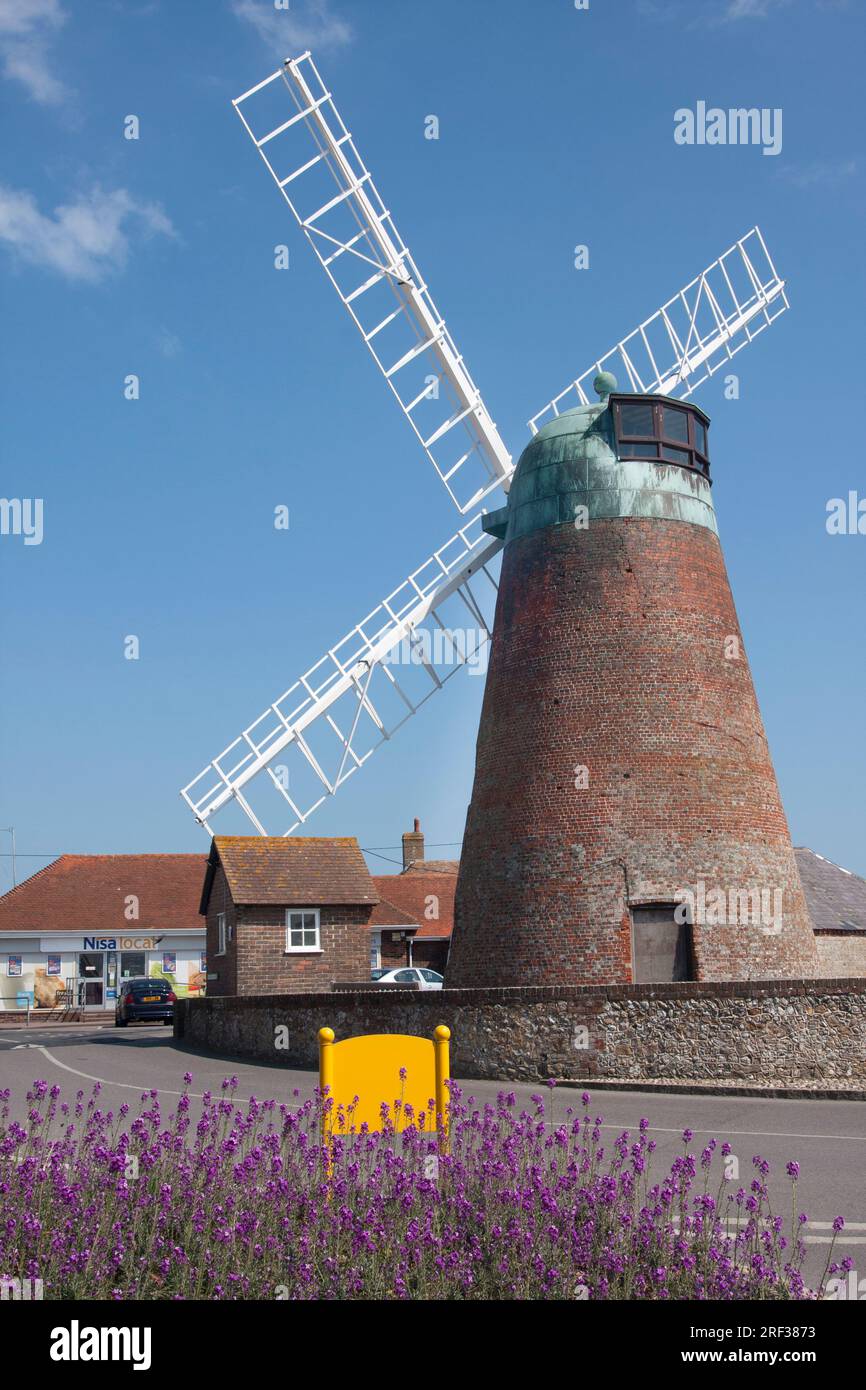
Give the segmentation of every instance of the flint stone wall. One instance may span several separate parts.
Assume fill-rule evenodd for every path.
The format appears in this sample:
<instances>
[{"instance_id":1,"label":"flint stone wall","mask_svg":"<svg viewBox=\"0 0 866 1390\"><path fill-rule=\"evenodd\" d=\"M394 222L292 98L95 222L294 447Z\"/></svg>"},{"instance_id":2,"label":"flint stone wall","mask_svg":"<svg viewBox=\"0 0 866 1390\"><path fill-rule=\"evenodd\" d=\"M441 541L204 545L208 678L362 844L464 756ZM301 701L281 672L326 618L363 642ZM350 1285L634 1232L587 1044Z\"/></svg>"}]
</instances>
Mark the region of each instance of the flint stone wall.
<instances>
[{"instance_id":1,"label":"flint stone wall","mask_svg":"<svg viewBox=\"0 0 866 1390\"><path fill-rule=\"evenodd\" d=\"M188 1047L302 1067L317 1067L319 1027L330 1026L338 1039L371 1032L431 1034L438 1023L446 1023L452 1031L452 1072L457 1077L511 1080L586 1079L788 1082L866 1077L866 980L845 978L752 982L444 990L425 992L373 989L324 994L229 997L180 1000L175 1009L175 1036ZM287 1029L288 1048L278 1049L274 1042L279 1028Z\"/></svg>"}]
</instances>

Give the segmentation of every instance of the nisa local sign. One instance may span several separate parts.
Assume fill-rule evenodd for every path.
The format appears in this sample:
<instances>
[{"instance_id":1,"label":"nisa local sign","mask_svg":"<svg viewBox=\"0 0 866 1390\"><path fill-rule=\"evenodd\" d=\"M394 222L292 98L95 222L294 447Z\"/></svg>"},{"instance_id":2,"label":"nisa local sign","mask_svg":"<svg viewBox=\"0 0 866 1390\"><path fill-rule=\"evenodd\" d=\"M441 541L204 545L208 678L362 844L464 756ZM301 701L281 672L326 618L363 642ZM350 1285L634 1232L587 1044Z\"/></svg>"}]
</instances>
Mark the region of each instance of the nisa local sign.
<instances>
[{"instance_id":1,"label":"nisa local sign","mask_svg":"<svg viewBox=\"0 0 866 1390\"><path fill-rule=\"evenodd\" d=\"M79 938L67 936L61 937L42 938L40 944L43 952L83 951L88 952L135 950L143 951L155 949L158 945L160 938L152 936L85 936Z\"/></svg>"},{"instance_id":2,"label":"nisa local sign","mask_svg":"<svg viewBox=\"0 0 866 1390\"><path fill-rule=\"evenodd\" d=\"M149 937L84 937L82 950L87 951L119 950L132 950L153 949L156 944L155 938Z\"/></svg>"}]
</instances>

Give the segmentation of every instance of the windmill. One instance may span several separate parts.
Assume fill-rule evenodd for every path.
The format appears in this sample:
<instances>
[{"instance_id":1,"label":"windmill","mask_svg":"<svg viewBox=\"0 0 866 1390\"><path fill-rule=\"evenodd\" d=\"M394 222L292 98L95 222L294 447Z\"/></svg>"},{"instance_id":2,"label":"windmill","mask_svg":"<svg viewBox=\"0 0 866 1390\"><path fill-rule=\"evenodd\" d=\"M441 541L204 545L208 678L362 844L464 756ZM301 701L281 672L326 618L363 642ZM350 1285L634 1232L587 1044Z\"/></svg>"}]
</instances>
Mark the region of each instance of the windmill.
<instances>
[{"instance_id":1,"label":"windmill","mask_svg":"<svg viewBox=\"0 0 866 1390\"><path fill-rule=\"evenodd\" d=\"M412 256L400 234L309 51L283 65L233 102L242 124L356 327L426 457L464 520L457 531L234 739L180 793L197 820L211 834L214 817L231 804L239 806L259 834L291 834L352 776L462 666L473 664L489 637L491 600L498 588L490 566L504 542L482 528L487 499L497 491L508 493L513 461ZM755 226L552 399L528 423L532 435L571 407L590 404L587 389L597 373L613 371L630 391L686 398L789 307L784 289L759 229ZM459 644L444 618L456 604L472 621L475 638ZM399 665L393 655L408 646L415 659Z\"/></svg>"}]
</instances>

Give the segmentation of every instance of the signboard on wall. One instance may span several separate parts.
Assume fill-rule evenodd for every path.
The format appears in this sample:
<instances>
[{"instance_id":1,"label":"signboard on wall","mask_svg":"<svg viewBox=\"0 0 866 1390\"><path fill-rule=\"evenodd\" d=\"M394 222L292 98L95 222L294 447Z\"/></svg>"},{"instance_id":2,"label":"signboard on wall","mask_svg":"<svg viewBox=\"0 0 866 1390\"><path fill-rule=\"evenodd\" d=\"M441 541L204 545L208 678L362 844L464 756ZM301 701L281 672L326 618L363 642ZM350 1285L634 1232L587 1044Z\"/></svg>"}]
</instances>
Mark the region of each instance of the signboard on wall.
<instances>
[{"instance_id":1,"label":"signboard on wall","mask_svg":"<svg viewBox=\"0 0 866 1390\"><path fill-rule=\"evenodd\" d=\"M59 976L61 973L61 959L60 955L49 955L46 962L46 971L48 975Z\"/></svg>"},{"instance_id":2,"label":"signboard on wall","mask_svg":"<svg viewBox=\"0 0 866 1390\"><path fill-rule=\"evenodd\" d=\"M42 952L60 952L137 951L156 950L166 939L164 935L127 935L87 936L70 933L63 936L41 937L39 945ZM182 946L188 938L191 945L204 937L204 929L183 934L183 938L176 943Z\"/></svg>"},{"instance_id":3,"label":"signboard on wall","mask_svg":"<svg viewBox=\"0 0 866 1390\"><path fill-rule=\"evenodd\" d=\"M22 955L9 955L7 972L9 977L20 977L22 974Z\"/></svg>"}]
</instances>

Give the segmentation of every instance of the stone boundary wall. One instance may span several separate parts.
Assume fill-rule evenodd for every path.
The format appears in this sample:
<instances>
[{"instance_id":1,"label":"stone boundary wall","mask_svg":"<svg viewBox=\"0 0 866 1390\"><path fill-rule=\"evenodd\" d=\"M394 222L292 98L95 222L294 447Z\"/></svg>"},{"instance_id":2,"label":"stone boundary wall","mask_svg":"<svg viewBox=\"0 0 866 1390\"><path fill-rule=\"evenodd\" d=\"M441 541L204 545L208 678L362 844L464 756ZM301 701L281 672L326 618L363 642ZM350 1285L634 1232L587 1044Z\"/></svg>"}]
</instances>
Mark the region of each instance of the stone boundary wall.
<instances>
[{"instance_id":1,"label":"stone boundary wall","mask_svg":"<svg viewBox=\"0 0 866 1390\"><path fill-rule=\"evenodd\" d=\"M437 1024L446 1023L452 1030L452 1072L457 1077L511 1080L585 1079L789 1082L843 1078L866 1079L866 980L845 978L723 983L469 989L419 992L368 988L331 994L219 997L179 1000L175 1009L175 1036L188 1047L301 1067L318 1066L317 1029L329 1025L340 1039L369 1032L431 1034ZM277 1029L285 1029L287 1047L276 1048Z\"/></svg>"}]
</instances>

